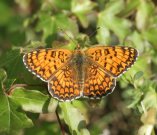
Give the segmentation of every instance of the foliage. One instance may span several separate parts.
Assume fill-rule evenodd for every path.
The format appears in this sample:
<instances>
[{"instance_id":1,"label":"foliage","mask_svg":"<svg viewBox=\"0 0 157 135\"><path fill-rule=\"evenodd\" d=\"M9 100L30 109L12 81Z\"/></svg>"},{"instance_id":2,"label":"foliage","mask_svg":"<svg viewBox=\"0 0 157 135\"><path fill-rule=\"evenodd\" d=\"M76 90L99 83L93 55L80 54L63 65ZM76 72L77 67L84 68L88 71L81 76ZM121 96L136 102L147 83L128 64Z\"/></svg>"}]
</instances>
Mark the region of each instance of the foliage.
<instances>
[{"instance_id":1,"label":"foliage","mask_svg":"<svg viewBox=\"0 0 157 135\"><path fill-rule=\"evenodd\" d=\"M0 134L4 135L7 134L16 135L27 134L31 135L40 134L38 135L61 134L61 130L56 119L55 110L57 109L60 118L65 131L69 134L86 135L110 134L115 135L119 134L124 135L128 134L132 135L136 134L141 135L153 135L157 134L157 118L157 79L156 75L157 57L157 12L156 14L157 5L156 1L150 0L99 0L95 1L87 0L51 0L47 1L41 0L37 1L31 0L0 0L0 12L2 13L0 19L0 95ZM48 93L46 84L27 71L24 66L22 60L23 53L33 49L41 47L50 48L63 47L73 50L77 42L86 47L92 44L117 45L117 44L135 47L139 52L139 56L137 61L133 67L121 77L118 80L116 89L112 94L97 102L85 99L76 100L71 102L61 103L50 97Z\"/></svg>"}]
</instances>

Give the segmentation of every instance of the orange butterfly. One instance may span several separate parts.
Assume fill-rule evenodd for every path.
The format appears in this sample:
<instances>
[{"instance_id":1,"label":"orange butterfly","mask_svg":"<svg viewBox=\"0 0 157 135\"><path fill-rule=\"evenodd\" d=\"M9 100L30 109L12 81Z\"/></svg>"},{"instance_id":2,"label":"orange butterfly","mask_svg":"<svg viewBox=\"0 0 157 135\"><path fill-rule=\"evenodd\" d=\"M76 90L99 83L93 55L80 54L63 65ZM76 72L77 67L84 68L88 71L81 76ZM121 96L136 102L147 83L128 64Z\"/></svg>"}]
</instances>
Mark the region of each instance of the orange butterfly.
<instances>
[{"instance_id":1,"label":"orange butterfly","mask_svg":"<svg viewBox=\"0 0 157 135\"><path fill-rule=\"evenodd\" d=\"M130 67L135 63L138 53L136 49L130 47L114 46L115 47L102 46L90 47L90 48L86 50L82 50L78 47L76 50L72 51L65 49L40 49L27 53L23 57L23 61L28 70L34 74L42 80L48 83L48 91L52 96L60 101L70 101L82 97L88 97L92 99L98 99L112 92L116 85L116 78L126 71Z\"/></svg>"}]
</instances>

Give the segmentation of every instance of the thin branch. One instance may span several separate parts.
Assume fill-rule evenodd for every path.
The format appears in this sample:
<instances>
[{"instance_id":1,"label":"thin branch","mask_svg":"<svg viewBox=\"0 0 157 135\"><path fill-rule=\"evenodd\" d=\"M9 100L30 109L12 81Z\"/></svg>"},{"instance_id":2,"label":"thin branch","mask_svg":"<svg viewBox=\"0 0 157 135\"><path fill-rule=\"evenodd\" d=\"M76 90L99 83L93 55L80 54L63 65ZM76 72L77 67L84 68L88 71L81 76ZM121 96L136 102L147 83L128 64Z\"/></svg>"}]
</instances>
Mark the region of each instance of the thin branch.
<instances>
[{"instance_id":1,"label":"thin branch","mask_svg":"<svg viewBox=\"0 0 157 135\"><path fill-rule=\"evenodd\" d=\"M59 125L62 133L62 135L65 135L65 131L63 127L60 119L58 113L57 109L56 107L56 111L55 111Z\"/></svg>"},{"instance_id":2,"label":"thin branch","mask_svg":"<svg viewBox=\"0 0 157 135\"><path fill-rule=\"evenodd\" d=\"M26 84L15 84L11 86L7 94L10 95L12 94L15 88L20 87L26 87L28 85Z\"/></svg>"}]
</instances>

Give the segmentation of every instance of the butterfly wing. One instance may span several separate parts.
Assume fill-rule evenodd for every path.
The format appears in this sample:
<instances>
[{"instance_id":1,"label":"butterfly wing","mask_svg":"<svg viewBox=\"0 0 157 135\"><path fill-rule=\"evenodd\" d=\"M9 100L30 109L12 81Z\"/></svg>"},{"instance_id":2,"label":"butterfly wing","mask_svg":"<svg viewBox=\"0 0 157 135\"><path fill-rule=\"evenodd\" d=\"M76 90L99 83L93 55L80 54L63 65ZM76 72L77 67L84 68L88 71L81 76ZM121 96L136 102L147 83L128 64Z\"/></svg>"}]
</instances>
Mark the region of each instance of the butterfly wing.
<instances>
[{"instance_id":1,"label":"butterfly wing","mask_svg":"<svg viewBox=\"0 0 157 135\"><path fill-rule=\"evenodd\" d=\"M99 46L95 46L90 48L85 51L86 56L97 64L109 74L113 76L113 77L117 77L125 71L134 64L138 55L138 53L136 49L129 47L113 46L115 47Z\"/></svg>"},{"instance_id":2,"label":"butterfly wing","mask_svg":"<svg viewBox=\"0 0 157 135\"><path fill-rule=\"evenodd\" d=\"M37 50L27 53L23 56L23 61L25 65L28 69L28 70L34 74L42 80L44 81L48 81L55 72L67 63L70 58L72 54L72 52L68 50L64 49L40 49L38 50Z\"/></svg>"},{"instance_id":3,"label":"butterfly wing","mask_svg":"<svg viewBox=\"0 0 157 135\"><path fill-rule=\"evenodd\" d=\"M91 63L86 66L85 82L84 87L83 95L86 97L92 98L93 99L97 99L102 97L112 92L114 89L116 85L116 79L108 74L102 69L97 65L91 62Z\"/></svg>"},{"instance_id":4,"label":"butterfly wing","mask_svg":"<svg viewBox=\"0 0 157 135\"><path fill-rule=\"evenodd\" d=\"M76 74L77 71L75 70L71 64L67 64L69 65L65 66L57 71L53 76L49 82L48 83L48 89L50 94L55 98L61 101L70 101L74 99L79 98L81 95L81 89L82 89L78 81Z\"/></svg>"}]
</instances>

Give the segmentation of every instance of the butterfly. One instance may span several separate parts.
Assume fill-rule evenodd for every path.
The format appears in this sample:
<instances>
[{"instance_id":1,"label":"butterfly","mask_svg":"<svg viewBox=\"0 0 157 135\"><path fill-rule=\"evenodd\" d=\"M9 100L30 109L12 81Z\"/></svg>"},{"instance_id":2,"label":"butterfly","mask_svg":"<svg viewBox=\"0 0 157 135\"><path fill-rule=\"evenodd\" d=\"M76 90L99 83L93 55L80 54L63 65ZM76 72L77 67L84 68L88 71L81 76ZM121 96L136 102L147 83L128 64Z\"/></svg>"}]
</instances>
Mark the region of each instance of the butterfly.
<instances>
[{"instance_id":1,"label":"butterfly","mask_svg":"<svg viewBox=\"0 0 157 135\"><path fill-rule=\"evenodd\" d=\"M43 49L38 49L24 54L23 59L24 64L28 70L34 74L42 80L48 83L48 90L52 97L61 101L71 101L78 98L83 97L87 97L93 99L99 99L110 93L112 93L116 85L116 78L118 77L134 64L138 55L138 51L132 47L114 46L98 46L90 47L85 50L82 49L78 46L77 50L72 51L65 49L49 49L51 48Z\"/></svg>"}]
</instances>

